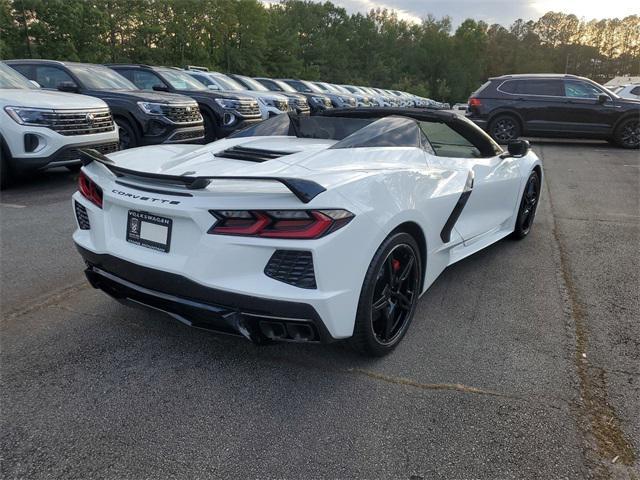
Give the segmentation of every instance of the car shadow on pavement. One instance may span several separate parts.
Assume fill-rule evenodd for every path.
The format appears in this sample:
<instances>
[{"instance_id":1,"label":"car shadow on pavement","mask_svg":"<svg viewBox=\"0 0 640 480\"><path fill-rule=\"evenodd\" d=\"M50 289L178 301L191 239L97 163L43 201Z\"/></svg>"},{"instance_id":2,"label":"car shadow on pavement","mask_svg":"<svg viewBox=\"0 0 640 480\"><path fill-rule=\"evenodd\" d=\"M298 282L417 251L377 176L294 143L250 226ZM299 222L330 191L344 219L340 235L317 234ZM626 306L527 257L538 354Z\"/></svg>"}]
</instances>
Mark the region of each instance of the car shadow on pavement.
<instances>
[{"instance_id":1,"label":"car shadow on pavement","mask_svg":"<svg viewBox=\"0 0 640 480\"><path fill-rule=\"evenodd\" d=\"M78 174L63 167L49 170L29 173L29 174L16 177L8 189L0 192L0 198L9 199L16 197L39 195L46 191L58 191L62 188L76 184Z\"/></svg>"}]
</instances>

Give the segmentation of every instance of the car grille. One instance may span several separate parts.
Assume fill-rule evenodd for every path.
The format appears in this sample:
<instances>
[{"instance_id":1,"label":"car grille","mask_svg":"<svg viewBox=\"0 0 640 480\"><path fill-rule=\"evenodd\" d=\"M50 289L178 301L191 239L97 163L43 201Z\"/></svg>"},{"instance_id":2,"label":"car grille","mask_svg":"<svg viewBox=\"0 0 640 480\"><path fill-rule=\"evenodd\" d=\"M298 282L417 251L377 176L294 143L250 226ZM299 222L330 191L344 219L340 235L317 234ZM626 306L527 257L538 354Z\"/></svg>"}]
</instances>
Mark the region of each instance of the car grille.
<instances>
[{"instance_id":1,"label":"car grille","mask_svg":"<svg viewBox=\"0 0 640 480\"><path fill-rule=\"evenodd\" d=\"M264 274L276 280L301 288L310 289L317 289L312 254L308 251L282 250L276 250L270 259L264 270Z\"/></svg>"},{"instance_id":2,"label":"car grille","mask_svg":"<svg viewBox=\"0 0 640 480\"><path fill-rule=\"evenodd\" d=\"M82 148L94 149L104 155L115 152L119 150L119 144L120 143L116 142L103 143L105 144L83 146ZM56 161L65 161L80 159L79 148L71 148L63 151L60 156L56 158Z\"/></svg>"},{"instance_id":3,"label":"car grille","mask_svg":"<svg viewBox=\"0 0 640 480\"><path fill-rule=\"evenodd\" d=\"M90 230L90 223L87 211L83 205L76 201L74 201L75 211L77 221L80 229L83 230Z\"/></svg>"},{"instance_id":4,"label":"car grille","mask_svg":"<svg viewBox=\"0 0 640 480\"><path fill-rule=\"evenodd\" d=\"M197 105L185 105L169 104L162 106L162 111L165 117L175 123L195 123L200 122L203 120Z\"/></svg>"},{"instance_id":5,"label":"car grille","mask_svg":"<svg viewBox=\"0 0 640 480\"><path fill-rule=\"evenodd\" d=\"M306 99L296 99L295 102L295 107L301 110L301 111L305 111L309 110L309 105Z\"/></svg>"},{"instance_id":6,"label":"car grille","mask_svg":"<svg viewBox=\"0 0 640 480\"><path fill-rule=\"evenodd\" d=\"M286 112L290 111L289 102L287 101L282 101L276 100L274 104L277 109L281 111Z\"/></svg>"},{"instance_id":7,"label":"car grille","mask_svg":"<svg viewBox=\"0 0 640 480\"><path fill-rule=\"evenodd\" d=\"M115 127L111 114L108 108L99 108L101 109L81 110L61 110L42 113L48 121L48 127L60 134L65 136L95 134L113 131Z\"/></svg>"},{"instance_id":8,"label":"car grille","mask_svg":"<svg viewBox=\"0 0 640 480\"><path fill-rule=\"evenodd\" d=\"M253 100L240 100L238 108L236 110L237 113L245 117L260 117L261 115L259 107L257 101Z\"/></svg>"},{"instance_id":9,"label":"car grille","mask_svg":"<svg viewBox=\"0 0 640 480\"><path fill-rule=\"evenodd\" d=\"M203 138L205 134L204 129L189 129L191 130L176 131L166 142L174 142L187 140L192 139L199 139Z\"/></svg>"}]
</instances>

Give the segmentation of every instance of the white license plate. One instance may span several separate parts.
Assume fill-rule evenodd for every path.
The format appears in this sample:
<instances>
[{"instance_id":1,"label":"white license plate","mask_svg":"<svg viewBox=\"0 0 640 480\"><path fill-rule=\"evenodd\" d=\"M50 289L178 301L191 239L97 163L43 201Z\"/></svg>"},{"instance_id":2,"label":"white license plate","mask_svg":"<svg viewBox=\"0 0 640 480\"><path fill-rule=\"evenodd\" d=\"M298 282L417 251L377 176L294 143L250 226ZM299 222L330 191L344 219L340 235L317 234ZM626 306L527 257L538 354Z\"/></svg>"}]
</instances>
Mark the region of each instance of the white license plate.
<instances>
[{"instance_id":1,"label":"white license plate","mask_svg":"<svg viewBox=\"0 0 640 480\"><path fill-rule=\"evenodd\" d=\"M126 240L131 243L164 252L169 252L170 247L172 224L172 219L158 216L147 212L129 210L128 217L126 235Z\"/></svg>"}]
</instances>

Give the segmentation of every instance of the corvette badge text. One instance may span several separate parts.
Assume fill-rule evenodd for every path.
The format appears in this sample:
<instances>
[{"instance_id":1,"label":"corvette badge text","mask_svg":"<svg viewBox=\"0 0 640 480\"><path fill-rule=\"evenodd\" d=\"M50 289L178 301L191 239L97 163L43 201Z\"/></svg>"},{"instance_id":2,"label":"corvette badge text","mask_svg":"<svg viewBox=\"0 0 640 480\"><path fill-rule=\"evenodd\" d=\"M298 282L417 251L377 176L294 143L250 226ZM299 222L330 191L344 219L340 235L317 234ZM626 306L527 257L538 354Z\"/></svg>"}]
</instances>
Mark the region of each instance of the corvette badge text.
<instances>
[{"instance_id":1,"label":"corvette badge text","mask_svg":"<svg viewBox=\"0 0 640 480\"><path fill-rule=\"evenodd\" d=\"M177 205L181 202L179 201L162 199L160 198L150 197L138 195L114 189L113 188L112 193L122 196L127 197L138 200L164 204Z\"/></svg>"}]
</instances>

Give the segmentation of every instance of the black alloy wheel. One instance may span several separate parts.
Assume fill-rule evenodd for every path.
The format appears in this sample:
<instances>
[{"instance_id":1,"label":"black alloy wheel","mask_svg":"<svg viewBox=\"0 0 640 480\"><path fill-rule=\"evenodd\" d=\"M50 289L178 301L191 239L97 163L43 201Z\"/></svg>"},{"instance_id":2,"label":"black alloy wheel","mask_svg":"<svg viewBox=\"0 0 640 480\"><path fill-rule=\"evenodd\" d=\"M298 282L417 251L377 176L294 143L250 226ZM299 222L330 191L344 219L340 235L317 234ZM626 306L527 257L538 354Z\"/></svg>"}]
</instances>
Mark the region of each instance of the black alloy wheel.
<instances>
[{"instance_id":1,"label":"black alloy wheel","mask_svg":"<svg viewBox=\"0 0 640 480\"><path fill-rule=\"evenodd\" d=\"M402 339L412 320L420 291L421 261L417 244L411 235L401 232L388 237L378 249L368 269L359 302L353 336L350 341L353 347L361 353L371 356L382 356L392 351Z\"/></svg>"},{"instance_id":2,"label":"black alloy wheel","mask_svg":"<svg viewBox=\"0 0 640 480\"><path fill-rule=\"evenodd\" d=\"M636 149L640 148L640 120L632 118L622 122L622 123L618 128L616 132L616 142L620 147L628 149Z\"/></svg>"},{"instance_id":3,"label":"black alloy wheel","mask_svg":"<svg viewBox=\"0 0 640 480\"><path fill-rule=\"evenodd\" d=\"M381 266L378 272L371 309L372 327L377 340L381 345L391 345L403 330L413 310L415 298L418 294L417 289L418 279L417 274L418 270L415 253L409 245L399 244L391 251Z\"/></svg>"},{"instance_id":4,"label":"black alloy wheel","mask_svg":"<svg viewBox=\"0 0 640 480\"><path fill-rule=\"evenodd\" d=\"M531 230L538 204L540 195L540 180L537 172L533 171L530 175L524 190L519 210L513 235L516 239L521 239L527 236Z\"/></svg>"},{"instance_id":5,"label":"black alloy wheel","mask_svg":"<svg viewBox=\"0 0 640 480\"><path fill-rule=\"evenodd\" d=\"M505 144L512 140L514 140L521 136L520 127L518 121L511 116L505 115L498 117L491 122L490 133L493 138L500 143Z\"/></svg>"}]
</instances>

